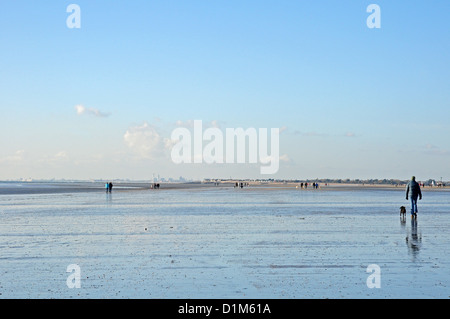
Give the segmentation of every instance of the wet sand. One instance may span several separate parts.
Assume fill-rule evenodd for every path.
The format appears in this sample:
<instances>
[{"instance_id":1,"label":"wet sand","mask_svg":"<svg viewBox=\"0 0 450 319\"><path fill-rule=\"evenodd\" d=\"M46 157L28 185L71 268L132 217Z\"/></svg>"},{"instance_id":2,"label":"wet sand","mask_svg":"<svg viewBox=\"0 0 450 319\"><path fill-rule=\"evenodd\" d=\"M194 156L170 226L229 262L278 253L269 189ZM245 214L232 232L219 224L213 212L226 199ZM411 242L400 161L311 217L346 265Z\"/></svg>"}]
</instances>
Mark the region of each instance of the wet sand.
<instances>
[{"instance_id":1,"label":"wet sand","mask_svg":"<svg viewBox=\"0 0 450 319\"><path fill-rule=\"evenodd\" d=\"M286 298L450 298L450 256L447 252L450 244L450 191L424 189L424 200L420 203L418 221L412 221L408 216L404 221L399 218L398 206L406 203L402 195L393 188L363 189L356 187L349 189L340 187L306 191L282 186L235 189L231 185L217 186L207 184L177 185L159 190L137 189L143 185L127 184L108 195L84 185L77 186L78 192L2 195L0 201L0 298ZM67 265L78 264L81 270L81 289L70 289L67 285ZM381 288L367 288L367 266L377 264L381 270Z\"/></svg>"},{"instance_id":2,"label":"wet sand","mask_svg":"<svg viewBox=\"0 0 450 319\"><path fill-rule=\"evenodd\" d=\"M105 182L57 182L53 183L43 182L24 182L18 183L9 182L4 185L4 187L0 187L0 195L16 195L20 194L24 195L29 194L58 194L92 192L105 192ZM152 183L134 182L113 182L113 192L140 190L147 190L151 188ZM162 189L179 189L203 187L211 186L211 184L203 184L199 182L191 183L171 183L161 184L163 185ZM7 187L9 183L12 187Z\"/></svg>"}]
</instances>

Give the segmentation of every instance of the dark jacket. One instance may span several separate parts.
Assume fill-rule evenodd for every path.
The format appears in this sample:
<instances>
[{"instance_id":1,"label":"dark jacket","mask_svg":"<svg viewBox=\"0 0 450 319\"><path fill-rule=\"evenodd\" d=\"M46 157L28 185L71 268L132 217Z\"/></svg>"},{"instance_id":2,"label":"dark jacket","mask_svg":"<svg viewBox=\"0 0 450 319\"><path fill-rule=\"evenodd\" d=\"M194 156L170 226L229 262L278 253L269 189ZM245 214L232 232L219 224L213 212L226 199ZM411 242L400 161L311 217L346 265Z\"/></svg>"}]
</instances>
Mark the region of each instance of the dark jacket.
<instances>
[{"instance_id":1,"label":"dark jacket","mask_svg":"<svg viewBox=\"0 0 450 319\"><path fill-rule=\"evenodd\" d=\"M419 184L416 181L412 180L408 183L408 184L406 188L406 199L408 199L408 196L412 198L417 198L418 196L421 200L422 196L421 191Z\"/></svg>"}]
</instances>

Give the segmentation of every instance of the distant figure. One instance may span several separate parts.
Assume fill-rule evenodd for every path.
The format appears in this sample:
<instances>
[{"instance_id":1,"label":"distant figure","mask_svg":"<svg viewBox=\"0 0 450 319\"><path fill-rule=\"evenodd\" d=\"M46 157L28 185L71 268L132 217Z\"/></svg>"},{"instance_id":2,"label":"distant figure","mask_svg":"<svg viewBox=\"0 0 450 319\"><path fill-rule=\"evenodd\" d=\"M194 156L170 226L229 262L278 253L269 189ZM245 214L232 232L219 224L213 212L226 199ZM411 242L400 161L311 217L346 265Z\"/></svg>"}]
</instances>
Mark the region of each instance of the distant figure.
<instances>
[{"instance_id":1,"label":"distant figure","mask_svg":"<svg viewBox=\"0 0 450 319\"><path fill-rule=\"evenodd\" d=\"M110 191L109 190L109 184L107 183L106 182L105 187L106 192Z\"/></svg>"},{"instance_id":2,"label":"distant figure","mask_svg":"<svg viewBox=\"0 0 450 319\"><path fill-rule=\"evenodd\" d=\"M303 189L303 181L301 184L301 189Z\"/></svg>"},{"instance_id":3,"label":"distant figure","mask_svg":"<svg viewBox=\"0 0 450 319\"><path fill-rule=\"evenodd\" d=\"M243 182L240 183L240 188L243 188Z\"/></svg>"},{"instance_id":4,"label":"distant figure","mask_svg":"<svg viewBox=\"0 0 450 319\"><path fill-rule=\"evenodd\" d=\"M108 190L110 194L112 191L113 185L111 182L108 184Z\"/></svg>"},{"instance_id":5,"label":"distant figure","mask_svg":"<svg viewBox=\"0 0 450 319\"><path fill-rule=\"evenodd\" d=\"M158 183L153 183L152 189L159 189L160 188L160 184Z\"/></svg>"},{"instance_id":6,"label":"distant figure","mask_svg":"<svg viewBox=\"0 0 450 319\"><path fill-rule=\"evenodd\" d=\"M308 183L306 181L305 183L305 189L307 189L307 187Z\"/></svg>"},{"instance_id":7,"label":"distant figure","mask_svg":"<svg viewBox=\"0 0 450 319\"><path fill-rule=\"evenodd\" d=\"M411 181L407 184L406 189L406 200L408 200L408 196L410 198L411 202L411 217L413 218L417 218L418 209L417 206L417 199L421 200L422 198L421 190L419 185L415 180L415 176L412 176Z\"/></svg>"}]
</instances>

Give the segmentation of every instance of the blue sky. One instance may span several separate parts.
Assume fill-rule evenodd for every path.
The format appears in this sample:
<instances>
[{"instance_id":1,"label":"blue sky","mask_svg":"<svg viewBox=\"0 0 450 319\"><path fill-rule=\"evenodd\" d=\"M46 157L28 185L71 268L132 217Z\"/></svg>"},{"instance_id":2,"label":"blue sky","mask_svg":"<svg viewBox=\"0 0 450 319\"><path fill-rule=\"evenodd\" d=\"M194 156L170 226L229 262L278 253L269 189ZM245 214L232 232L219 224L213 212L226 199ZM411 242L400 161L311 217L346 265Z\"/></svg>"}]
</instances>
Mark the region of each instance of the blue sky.
<instances>
[{"instance_id":1,"label":"blue sky","mask_svg":"<svg viewBox=\"0 0 450 319\"><path fill-rule=\"evenodd\" d=\"M282 127L280 154L284 155L277 178L408 178L414 174L420 179L439 178L449 179L450 93L450 25L448 21L449 1L166 1L3 1L0 12L0 144L0 179L31 178L118 178L145 179L156 173L169 177L260 177L258 167L247 165L173 165L162 145L175 127L199 120L224 128ZM66 7L73 2L81 7L81 29L68 29ZM368 29L366 7L373 2L381 7L381 29ZM85 112L77 113L76 105L83 105Z\"/></svg>"}]
</instances>

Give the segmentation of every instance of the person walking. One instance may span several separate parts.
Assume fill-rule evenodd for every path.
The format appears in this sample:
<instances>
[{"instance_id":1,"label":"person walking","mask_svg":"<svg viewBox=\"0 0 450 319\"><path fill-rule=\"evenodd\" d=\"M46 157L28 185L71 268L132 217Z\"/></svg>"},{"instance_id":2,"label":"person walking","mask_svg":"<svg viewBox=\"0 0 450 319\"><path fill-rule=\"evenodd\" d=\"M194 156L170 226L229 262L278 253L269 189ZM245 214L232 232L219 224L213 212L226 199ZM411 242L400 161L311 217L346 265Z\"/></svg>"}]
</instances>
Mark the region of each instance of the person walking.
<instances>
[{"instance_id":1,"label":"person walking","mask_svg":"<svg viewBox=\"0 0 450 319\"><path fill-rule=\"evenodd\" d=\"M421 191L420 186L416 181L414 176L412 176L411 181L407 184L406 189L406 200L410 199L411 203L411 217L413 218L417 218L418 209L417 206L417 199L421 200L422 199L422 195Z\"/></svg>"}]
</instances>

